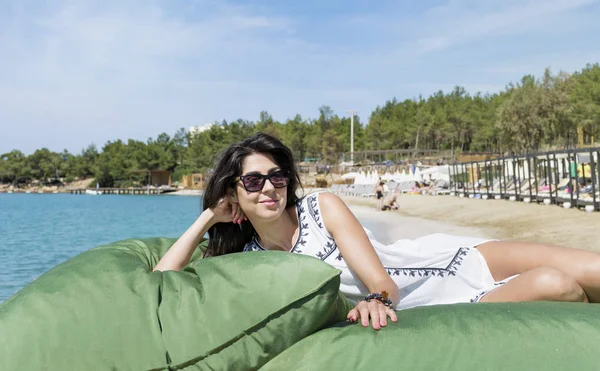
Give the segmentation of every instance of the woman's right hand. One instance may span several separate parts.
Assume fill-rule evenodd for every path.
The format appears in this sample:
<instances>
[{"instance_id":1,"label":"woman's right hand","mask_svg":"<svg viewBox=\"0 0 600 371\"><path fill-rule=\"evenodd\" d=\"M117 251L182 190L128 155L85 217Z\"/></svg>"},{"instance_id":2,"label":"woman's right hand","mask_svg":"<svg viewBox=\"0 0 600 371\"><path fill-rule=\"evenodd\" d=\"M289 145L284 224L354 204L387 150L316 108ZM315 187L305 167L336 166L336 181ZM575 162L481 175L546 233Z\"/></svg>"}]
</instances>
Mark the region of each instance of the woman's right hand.
<instances>
[{"instance_id":1,"label":"woman's right hand","mask_svg":"<svg viewBox=\"0 0 600 371\"><path fill-rule=\"evenodd\" d=\"M241 224L243 220L247 220L247 218L240 207L238 202L232 200L228 197L220 199L216 206L210 209L214 215L214 219L213 219L215 223L228 223L232 222L235 224Z\"/></svg>"}]
</instances>

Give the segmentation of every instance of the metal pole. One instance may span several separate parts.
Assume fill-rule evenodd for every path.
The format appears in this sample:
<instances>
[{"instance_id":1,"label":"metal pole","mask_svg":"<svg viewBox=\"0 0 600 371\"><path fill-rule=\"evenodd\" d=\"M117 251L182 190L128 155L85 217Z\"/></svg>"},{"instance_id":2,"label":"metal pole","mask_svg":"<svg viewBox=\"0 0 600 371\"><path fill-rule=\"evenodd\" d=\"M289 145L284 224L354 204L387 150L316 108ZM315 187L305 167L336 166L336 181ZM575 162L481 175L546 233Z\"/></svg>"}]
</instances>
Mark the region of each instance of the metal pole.
<instances>
[{"instance_id":1,"label":"metal pole","mask_svg":"<svg viewBox=\"0 0 600 371\"><path fill-rule=\"evenodd\" d=\"M351 144L350 142L351 148L350 147L351 157L351 163L354 164L353 160L354 144L354 131L353 127L354 119L354 115L358 112L354 110L349 110L348 113L350 114L351 118Z\"/></svg>"},{"instance_id":2,"label":"metal pole","mask_svg":"<svg viewBox=\"0 0 600 371\"><path fill-rule=\"evenodd\" d=\"M352 112L351 119L351 161L353 164L353 158L354 146L354 142L353 135L354 137L353 122L354 114Z\"/></svg>"},{"instance_id":3,"label":"metal pole","mask_svg":"<svg viewBox=\"0 0 600 371\"><path fill-rule=\"evenodd\" d=\"M597 168L594 163L594 158L592 154L590 155L591 157L591 163L590 170L592 178L592 182L593 189L592 187L593 199L594 205L596 210L600 210L600 204L597 203L596 189L594 186L594 182L599 182L600 176L600 151L595 152L596 156L596 160ZM597 185L595 186L600 186L598 183L595 183Z\"/></svg>"}]
</instances>

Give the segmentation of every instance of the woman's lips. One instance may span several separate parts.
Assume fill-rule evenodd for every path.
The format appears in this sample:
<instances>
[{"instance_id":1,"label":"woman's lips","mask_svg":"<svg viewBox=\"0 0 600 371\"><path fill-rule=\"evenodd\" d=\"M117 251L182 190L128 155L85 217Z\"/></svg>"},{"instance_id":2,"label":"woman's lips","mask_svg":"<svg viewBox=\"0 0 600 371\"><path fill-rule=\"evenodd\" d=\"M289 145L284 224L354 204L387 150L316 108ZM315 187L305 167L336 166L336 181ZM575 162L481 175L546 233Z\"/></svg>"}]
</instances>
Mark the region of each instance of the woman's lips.
<instances>
[{"instance_id":1,"label":"woman's lips","mask_svg":"<svg viewBox=\"0 0 600 371\"><path fill-rule=\"evenodd\" d=\"M278 201L270 199L272 200L268 200L262 201L260 203L265 205L268 206L273 206L277 204L277 202Z\"/></svg>"}]
</instances>

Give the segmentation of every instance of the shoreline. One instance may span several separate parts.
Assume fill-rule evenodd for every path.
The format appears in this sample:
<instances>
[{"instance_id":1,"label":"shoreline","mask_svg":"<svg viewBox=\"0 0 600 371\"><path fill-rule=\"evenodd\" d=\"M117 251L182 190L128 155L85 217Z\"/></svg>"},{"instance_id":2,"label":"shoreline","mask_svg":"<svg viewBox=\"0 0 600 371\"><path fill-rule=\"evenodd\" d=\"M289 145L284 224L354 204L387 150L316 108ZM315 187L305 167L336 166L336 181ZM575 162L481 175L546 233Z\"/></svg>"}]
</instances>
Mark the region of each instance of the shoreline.
<instances>
[{"instance_id":1,"label":"shoreline","mask_svg":"<svg viewBox=\"0 0 600 371\"><path fill-rule=\"evenodd\" d=\"M510 240L549 244L600 252L600 239L595 231L600 222L600 212L589 213L574 209L565 209L557 206L532 203L512 202L507 200L477 199L463 198L446 195L437 196L401 194L398 199L400 209L396 211L375 211L376 199L347 196L340 196L366 227L374 232L377 238L389 241L405 238L415 238L421 235L436 233L445 233L504 240ZM180 190L159 195L161 196L201 196L204 191L198 190ZM299 190L299 196L326 189L316 187ZM45 194L66 194L62 192L46 192ZM13 194L25 194L25 192L13 192ZM29 192L34 195L40 192Z\"/></svg>"}]
</instances>

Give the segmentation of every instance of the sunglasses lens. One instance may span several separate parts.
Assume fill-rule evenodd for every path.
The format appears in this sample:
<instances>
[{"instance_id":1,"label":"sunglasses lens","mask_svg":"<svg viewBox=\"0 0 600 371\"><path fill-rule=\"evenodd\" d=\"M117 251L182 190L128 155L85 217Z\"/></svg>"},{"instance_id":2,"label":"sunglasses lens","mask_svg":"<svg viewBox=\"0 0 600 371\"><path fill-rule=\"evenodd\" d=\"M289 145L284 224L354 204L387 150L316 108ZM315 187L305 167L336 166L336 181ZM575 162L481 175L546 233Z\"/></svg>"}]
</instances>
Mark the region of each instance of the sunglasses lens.
<instances>
[{"instance_id":1,"label":"sunglasses lens","mask_svg":"<svg viewBox=\"0 0 600 371\"><path fill-rule=\"evenodd\" d=\"M271 182L275 188L281 188L287 186L287 185L289 181L287 174L282 171L278 171L273 173L272 172L270 179Z\"/></svg>"},{"instance_id":2,"label":"sunglasses lens","mask_svg":"<svg viewBox=\"0 0 600 371\"><path fill-rule=\"evenodd\" d=\"M289 177L286 171L276 171L267 176L258 174L247 175L242 178L243 184L245 189L250 192L257 192L262 190L267 178L269 179L274 188L282 188L287 186L289 182Z\"/></svg>"},{"instance_id":3,"label":"sunglasses lens","mask_svg":"<svg viewBox=\"0 0 600 371\"><path fill-rule=\"evenodd\" d=\"M251 192L260 191L263 187L265 179L265 178L261 176L249 175L244 177L243 182L244 186L247 190Z\"/></svg>"}]
</instances>

